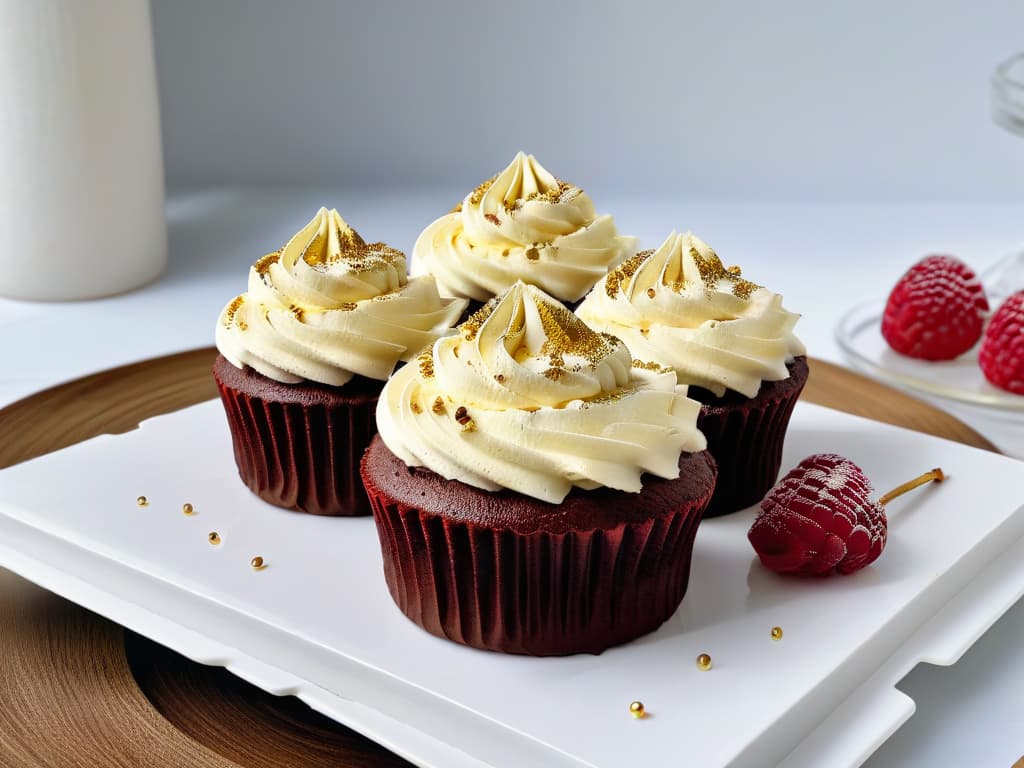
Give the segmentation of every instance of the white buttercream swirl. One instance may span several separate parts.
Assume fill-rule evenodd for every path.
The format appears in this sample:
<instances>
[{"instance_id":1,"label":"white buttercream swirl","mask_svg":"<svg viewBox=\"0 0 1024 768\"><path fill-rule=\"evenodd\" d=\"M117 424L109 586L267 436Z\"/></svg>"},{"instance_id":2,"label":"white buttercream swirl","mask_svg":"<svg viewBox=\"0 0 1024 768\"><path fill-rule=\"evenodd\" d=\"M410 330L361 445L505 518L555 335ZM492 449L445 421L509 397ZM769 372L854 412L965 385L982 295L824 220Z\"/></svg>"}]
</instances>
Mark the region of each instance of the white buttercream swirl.
<instances>
[{"instance_id":1,"label":"white buttercream swirl","mask_svg":"<svg viewBox=\"0 0 1024 768\"><path fill-rule=\"evenodd\" d=\"M578 301L607 271L635 251L636 238L619 236L611 215L597 215L590 197L580 188L555 178L530 155L519 152L508 168L470 193L456 210L434 221L422 232L415 243L412 260L412 274L434 274L443 293L483 301L503 292L518 280L536 285L562 301Z\"/></svg>"},{"instance_id":2,"label":"white buttercream swirl","mask_svg":"<svg viewBox=\"0 0 1024 768\"><path fill-rule=\"evenodd\" d=\"M721 397L728 388L749 397L755 396L762 382L782 380L789 376L786 364L804 353L804 347L792 331L800 315L784 310L781 296L740 277L738 268L725 268L713 249L693 235L672 233L656 250L643 252L628 260L595 287L576 311L593 328L621 337L635 355L676 369L679 383L700 386Z\"/></svg>"},{"instance_id":3,"label":"white buttercream swirl","mask_svg":"<svg viewBox=\"0 0 1024 768\"><path fill-rule=\"evenodd\" d=\"M287 383L311 381L339 387L357 374L379 380L387 379L399 360L408 360L451 328L464 309L467 301L440 297L435 281L429 277L407 279L405 255L381 243L366 244L335 210L323 209L278 252L262 257L250 270L247 293L238 296L224 308L217 323L216 344L222 355L240 369L247 365L271 379Z\"/></svg>"},{"instance_id":4,"label":"white buttercream swirl","mask_svg":"<svg viewBox=\"0 0 1024 768\"><path fill-rule=\"evenodd\" d=\"M603 486L637 493L644 471L666 478L677 477L680 452L703 450L707 443L695 423L700 404L688 398L671 370L637 364L621 340L591 330L565 307L535 287L518 282L459 327L459 334L442 338L420 356L419 363L407 365L388 380L377 406L378 429L387 447L410 466L424 466L446 478L491 491L507 488L554 504L562 501L574 485L588 490Z\"/></svg>"}]
</instances>

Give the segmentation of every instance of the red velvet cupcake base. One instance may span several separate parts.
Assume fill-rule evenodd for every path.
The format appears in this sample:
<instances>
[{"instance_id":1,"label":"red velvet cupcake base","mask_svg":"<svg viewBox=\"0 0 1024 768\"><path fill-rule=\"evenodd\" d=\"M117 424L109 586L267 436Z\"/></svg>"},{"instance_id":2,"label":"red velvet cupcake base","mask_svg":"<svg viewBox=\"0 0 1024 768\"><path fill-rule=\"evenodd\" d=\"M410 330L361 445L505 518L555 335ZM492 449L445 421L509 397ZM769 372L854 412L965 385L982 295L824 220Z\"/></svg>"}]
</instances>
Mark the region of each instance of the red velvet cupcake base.
<instances>
[{"instance_id":1,"label":"red velvet cupcake base","mask_svg":"<svg viewBox=\"0 0 1024 768\"><path fill-rule=\"evenodd\" d=\"M715 492L703 517L708 518L731 513L760 502L776 481L779 472L785 436L793 409L806 382L809 371L805 357L798 357L788 367L791 376L778 382L764 382L756 397L748 399L730 391L722 398L715 398L706 392L694 391L690 394L703 402L697 425L707 438L707 448L718 464L719 475Z\"/></svg>"},{"instance_id":2,"label":"red velvet cupcake base","mask_svg":"<svg viewBox=\"0 0 1024 768\"><path fill-rule=\"evenodd\" d=\"M375 408L383 382L357 377L342 387L331 387L309 383L291 385L274 381L248 368L239 369L219 355L213 370L230 429L235 459L241 479L259 497L274 505L317 515L344 516L369 515L371 511L359 472L359 462L369 442L376 433Z\"/></svg>"},{"instance_id":3,"label":"red velvet cupcake base","mask_svg":"<svg viewBox=\"0 0 1024 768\"><path fill-rule=\"evenodd\" d=\"M380 536L386 582L397 605L411 620L434 635L481 649L538 656L597 653L655 630L676 611L687 589L694 536L715 481L714 461L706 452L682 455L682 477L675 481L647 476L640 495L611 490L573 491L561 505L552 505L508 491L491 493L440 477L426 469L409 469L376 437L363 459L363 476Z\"/></svg>"}]
</instances>

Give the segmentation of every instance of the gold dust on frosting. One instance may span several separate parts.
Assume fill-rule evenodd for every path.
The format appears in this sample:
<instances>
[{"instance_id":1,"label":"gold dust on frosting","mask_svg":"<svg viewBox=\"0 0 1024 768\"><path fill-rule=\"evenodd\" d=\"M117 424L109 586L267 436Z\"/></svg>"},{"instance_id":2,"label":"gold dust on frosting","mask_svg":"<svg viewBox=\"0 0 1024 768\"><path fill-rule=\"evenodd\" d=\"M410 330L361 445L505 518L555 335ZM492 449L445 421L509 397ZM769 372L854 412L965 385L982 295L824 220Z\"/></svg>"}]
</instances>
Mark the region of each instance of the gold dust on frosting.
<instances>
[{"instance_id":1,"label":"gold dust on frosting","mask_svg":"<svg viewBox=\"0 0 1024 768\"><path fill-rule=\"evenodd\" d=\"M722 279L732 283L732 294L739 298L746 300L759 286L740 277L724 267L717 254L712 251L708 257L703 256L695 247L691 246L690 254L697 268L704 286L710 290L715 290Z\"/></svg>"},{"instance_id":2,"label":"gold dust on frosting","mask_svg":"<svg viewBox=\"0 0 1024 768\"><path fill-rule=\"evenodd\" d=\"M471 205L476 205L480 203L483 197L496 180L497 176L493 176L479 185L469 194L469 201ZM457 207L461 210L461 204Z\"/></svg>"},{"instance_id":3,"label":"gold dust on frosting","mask_svg":"<svg viewBox=\"0 0 1024 768\"><path fill-rule=\"evenodd\" d=\"M578 317L563 306L540 301L535 304L546 338L541 353L560 358L567 354L584 358L593 365L597 364L615 349L620 342L616 337L595 332Z\"/></svg>"},{"instance_id":4,"label":"gold dust on frosting","mask_svg":"<svg viewBox=\"0 0 1024 768\"><path fill-rule=\"evenodd\" d=\"M536 261L540 259L540 253L538 247L533 246L525 250L525 256L528 260L532 261Z\"/></svg>"},{"instance_id":5,"label":"gold dust on frosting","mask_svg":"<svg viewBox=\"0 0 1024 768\"><path fill-rule=\"evenodd\" d=\"M618 267L610 272L605 279L605 289L609 298L614 298L619 291L622 284L632 278L639 266L655 251L651 250L645 250L638 253L626 260Z\"/></svg>"}]
</instances>

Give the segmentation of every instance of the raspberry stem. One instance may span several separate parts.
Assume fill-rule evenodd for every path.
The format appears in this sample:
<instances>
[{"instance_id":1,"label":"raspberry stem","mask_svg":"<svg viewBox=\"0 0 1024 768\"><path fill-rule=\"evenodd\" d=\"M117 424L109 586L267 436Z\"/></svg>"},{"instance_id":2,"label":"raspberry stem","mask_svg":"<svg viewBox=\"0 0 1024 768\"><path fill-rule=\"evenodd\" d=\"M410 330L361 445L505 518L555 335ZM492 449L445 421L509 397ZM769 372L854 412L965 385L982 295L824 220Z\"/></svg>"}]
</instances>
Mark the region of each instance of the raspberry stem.
<instances>
[{"instance_id":1,"label":"raspberry stem","mask_svg":"<svg viewBox=\"0 0 1024 768\"><path fill-rule=\"evenodd\" d=\"M883 506L894 499L920 486L932 481L941 482L946 478L941 468L935 468L909 481L898 486L882 496L878 499L878 503Z\"/></svg>"}]
</instances>

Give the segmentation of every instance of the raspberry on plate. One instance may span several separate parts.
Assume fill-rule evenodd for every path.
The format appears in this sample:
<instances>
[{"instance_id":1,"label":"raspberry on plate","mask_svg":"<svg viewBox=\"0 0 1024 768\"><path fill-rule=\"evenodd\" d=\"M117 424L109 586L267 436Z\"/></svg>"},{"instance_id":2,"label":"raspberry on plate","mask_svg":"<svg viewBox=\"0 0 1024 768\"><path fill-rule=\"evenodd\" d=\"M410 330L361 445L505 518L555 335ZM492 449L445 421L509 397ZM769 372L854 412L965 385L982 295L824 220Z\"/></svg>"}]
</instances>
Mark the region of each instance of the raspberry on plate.
<instances>
[{"instance_id":1,"label":"raspberry on plate","mask_svg":"<svg viewBox=\"0 0 1024 768\"><path fill-rule=\"evenodd\" d=\"M916 263L898 281L888 298L882 320L881 330L883 336L893 350L907 356L927 360L951 360L968 350L981 338L985 315L989 307L982 285L974 273L966 264L952 256L931 255Z\"/></svg>"},{"instance_id":2,"label":"raspberry on plate","mask_svg":"<svg viewBox=\"0 0 1024 768\"><path fill-rule=\"evenodd\" d=\"M1007 298L993 316L986 331L979 354L979 364L984 375L993 385L1015 394L1024 395L1024 291L1020 291Z\"/></svg>"},{"instance_id":3,"label":"raspberry on plate","mask_svg":"<svg viewBox=\"0 0 1024 768\"><path fill-rule=\"evenodd\" d=\"M807 457L782 478L762 501L761 511L749 531L748 538L764 566L778 573L799 576L824 576L831 573L848 574L867 566L881 554L887 541L887 520L884 507L892 499L929 481L945 479L941 469L934 469L874 500L871 482L854 462L837 454L816 454Z\"/></svg>"}]
</instances>

